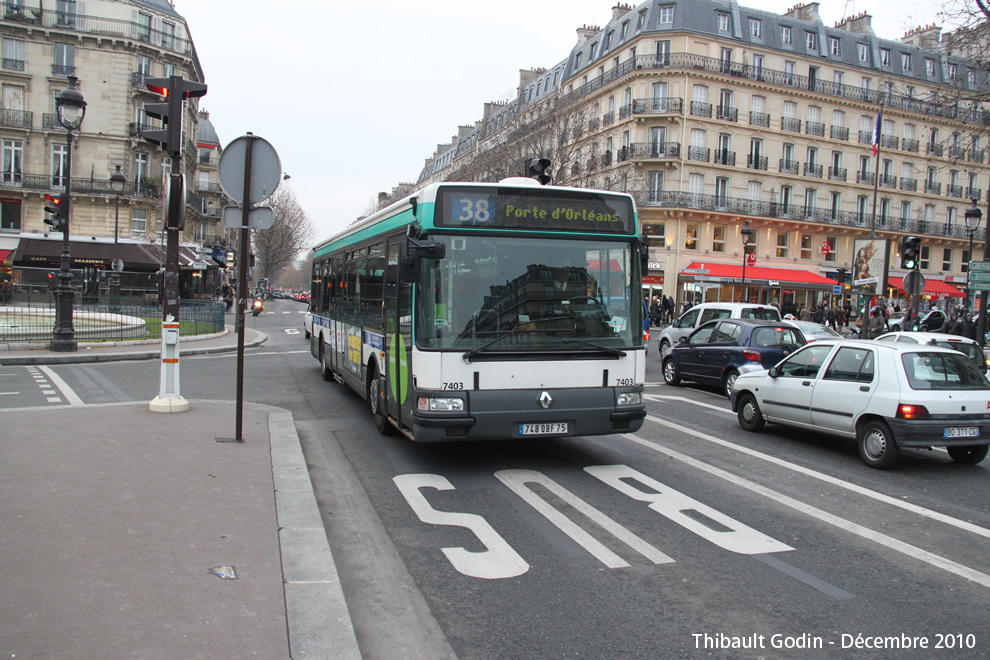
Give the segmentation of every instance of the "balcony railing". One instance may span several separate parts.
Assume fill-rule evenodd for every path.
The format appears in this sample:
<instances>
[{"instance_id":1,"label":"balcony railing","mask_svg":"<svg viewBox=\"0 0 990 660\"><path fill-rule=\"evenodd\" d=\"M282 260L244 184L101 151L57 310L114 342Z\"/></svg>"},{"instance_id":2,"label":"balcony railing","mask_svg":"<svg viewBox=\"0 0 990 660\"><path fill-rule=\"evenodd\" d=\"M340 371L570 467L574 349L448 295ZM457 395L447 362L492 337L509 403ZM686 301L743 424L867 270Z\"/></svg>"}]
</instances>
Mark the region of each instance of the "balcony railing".
<instances>
[{"instance_id":1,"label":"balcony railing","mask_svg":"<svg viewBox=\"0 0 990 660\"><path fill-rule=\"evenodd\" d=\"M688 148L688 161L709 162L711 150L708 148L692 146Z\"/></svg>"},{"instance_id":2,"label":"balcony railing","mask_svg":"<svg viewBox=\"0 0 990 660\"><path fill-rule=\"evenodd\" d=\"M716 150L714 154L714 163L729 166L734 166L736 161L736 156L735 152L724 150Z\"/></svg>"},{"instance_id":3,"label":"balcony railing","mask_svg":"<svg viewBox=\"0 0 990 660\"><path fill-rule=\"evenodd\" d=\"M717 107L717 119L735 122L738 122L738 109L736 108L721 105Z\"/></svg>"},{"instance_id":4,"label":"balcony railing","mask_svg":"<svg viewBox=\"0 0 990 660\"><path fill-rule=\"evenodd\" d=\"M801 133L801 125L802 123L800 119L793 118L787 117L782 117L781 122L781 129L784 130Z\"/></svg>"},{"instance_id":5,"label":"balcony railing","mask_svg":"<svg viewBox=\"0 0 990 660\"><path fill-rule=\"evenodd\" d=\"M975 199L978 201L982 198L982 189L967 188L965 192L965 198L970 199Z\"/></svg>"},{"instance_id":6,"label":"balcony railing","mask_svg":"<svg viewBox=\"0 0 990 660\"><path fill-rule=\"evenodd\" d=\"M781 159L779 162L779 172L786 174L798 174L799 170L799 162L791 160Z\"/></svg>"},{"instance_id":7,"label":"balcony railing","mask_svg":"<svg viewBox=\"0 0 990 660\"><path fill-rule=\"evenodd\" d=\"M197 182L195 185L196 192L205 193L223 193L222 187L219 183L203 182Z\"/></svg>"},{"instance_id":8,"label":"balcony railing","mask_svg":"<svg viewBox=\"0 0 990 660\"><path fill-rule=\"evenodd\" d=\"M898 180L897 177L891 175L881 174L879 177L879 181L878 183L879 187L894 189L896 189Z\"/></svg>"},{"instance_id":9,"label":"balcony railing","mask_svg":"<svg viewBox=\"0 0 990 660\"><path fill-rule=\"evenodd\" d=\"M50 113L44 113L43 115L42 128L50 130L66 130L60 123L56 114Z\"/></svg>"},{"instance_id":10,"label":"balcony railing","mask_svg":"<svg viewBox=\"0 0 990 660\"><path fill-rule=\"evenodd\" d=\"M945 145L939 144L928 143L927 146L926 152L928 155L943 156L944 146Z\"/></svg>"},{"instance_id":11,"label":"balcony railing","mask_svg":"<svg viewBox=\"0 0 990 660\"><path fill-rule=\"evenodd\" d=\"M619 119L621 120L626 119L632 115L632 107L630 103L629 105L625 105L620 107L619 112Z\"/></svg>"},{"instance_id":12,"label":"balcony railing","mask_svg":"<svg viewBox=\"0 0 990 660\"><path fill-rule=\"evenodd\" d=\"M770 116L768 113L756 112L750 111L749 125L769 128L770 124Z\"/></svg>"},{"instance_id":13,"label":"balcony railing","mask_svg":"<svg viewBox=\"0 0 990 660\"><path fill-rule=\"evenodd\" d=\"M680 144L675 142L649 142L647 143L635 143L631 145L631 158L636 159L657 159L680 158Z\"/></svg>"},{"instance_id":14,"label":"balcony railing","mask_svg":"<svg viewBox=\"0 0 990 660\"><path fill-rule=\"evenodd\" d=\"M918 180L904 177L900 177L900 186L901 190L913 192L917 192L917 181Z\"/></svg>"},{"instance_id":15,"label":"balcony railing","mask_svg":"<svg viewBox=\"0 0 990 660\"><path fill-rule=\"evenodd\" d=\"M911 152L918 153L919 151L919 141L916 139L904 138L902 145L903 150Z\"/></svg>"},{"instance_id":16,"label":"balcony railing","mask_svg":"<svg viewBox=\"0 0 990 660\"><path fill-rule=\"evenodd\" d=\"M47 174L33 174L17 172L4 172L0 177L0 188L43 191L59 191L64 190L66 177ZM108 175L107 179L72 177L71 182L72 194L101 194L115 197ZM154 198L159 195L160 189L156 186L126 182L121 195L127 197L147 197Z\"/></svg>"},{"instance_id":17,"label":"balcony railing","mask_svg":"<svg viewBox=\"0 0 990 660\"><path fill-rule=\"evenodd\" d=\"M52 64L51 67L52 76L57 77L66 77L71 75L75 75L76 70L76 66L66 65Z\"/></svg>"},{"instance_id":18,"label":"balcony railing","mask_svg":"<svg viewBox=\"0 0 990 660\"><path fill-rule=\"evenodd\" d=\"M823 166L819 164L805 163L804 166L804 176L822 177L823 173Z\"/></svg>"},{"instance_id":19,"label":"balcony railing","mask_svg":"<svg viewBox=\"0 0 990 660\"><path fill-rule=\"evenodd\" d=\"M847 179L847 168L836 168L830 166L829 169L828 176L829 180L845 182Z\"/></svg>"},{"instance_id":20,"label":"balcony railing","mask_svg":"<svg viewBox=\"0 0 990 660\"><path fill-rule=\"evenodd\" d=\"M603 126L609 126L613 124L615 119L615 115L613 110L613 112L609 112L603 115L602 122Z\"/></svg>"},{"instance_id":21,"label":"balcony railing","mask_svg":"<svg viewBox=\"0 0 990 660\"><path fill-rule=\"evenodd\" d=\"M926 180L924 192L931 194L941 194L941 183Z\"/></svg>"},{"instance_id":22,"label":"balcony railing","mask_svg":"<svg viewBox=\"0 0 990 660\"><path fill-rule=\"evenodd\" d=\"M665 97L663 98L656 98L638 99L633 101L632 114L658 114L683 113L683 98Z\"/></svg>"},{"instance_id":23,"label":"balcony railing","mask_svg":"<svg viewBox=\"0 0 990 660\"><path fill-rule=\"evenodd\" d=\"M948 184L946 190L946 196L960 198L963 196L963 186Z\"/></svg>"},{"instance_id":24,"label":"balcony railing","mask_svg":"<svg viewBox=\"0 0 990 660\"><path fill-rule=\"evenodd\" d=\"M768 158L760 156L748 155L747 165L749 169L753 169L766 171L768 168Z\"/></svg>"},{"instance_id":25,"label":"balcony railing","mask_svg":"<svg viewBox=\"0 0 990 660\"><path fill-rule=\"evenodd\" d=\"M713 211L735 214L798 220L810 220L829 225L856 227L867 230L871 227L872 214L812 207L792 203L757 201L732 197L673 191L642 191L633 193L638 206L645 207L680 208ZM968 238L968 232L963 224L953 225L901 218L887 218L885 230L964 239ZM984 240L986 229L982 228L973 233L976 241ZM877 220L879 226L881 218L878 213Z\"/></svg>"},{"instance_id":26,"label":"balcony railing","mask_svg":"<svg viewBox=\"0 0 990 660\"><path fill-rule=\"evenodd\" d=\"M593 133L598 131L601 125L601 121L599 117L595 117L589 120L589 132Z\"/></svg>"},{"instance_id":27,"label":"balcony railing","mask_svg":"<svg viewBox=\"0 0 990 660\"><path fill-rule=\"evenodd\" d=\"M883 135L881 138L881 147L888 149L897 149L899 144L899 138L895 136Z\"/></svg>"},{"instance_id":28,"label":"balcony railing","mask_svg":"<svg viewBox=\"0 0 990 660\"><path fill-rule=\"evenodd\" d=\"M858 144L872 144L872 132L860 130L858 134Z\"/></svg>"},{"instance_id":29,"label":"balcony railing","mask_svg":"<svg viewBox=\"0 0 990 660\"><path fill-rule=\"evenodd\" d=\"M33 112L17 110L0 109L0 126L20 128L32 128L33 120Z\"/></svg>"},{"instance_id":30,"label":"balcony railing","mask_svg":"<svg viewBox=\"0 0 990 660\"><path fill-rule=\"evenodd\" d=\"M875 181L875 174L869 172L865 172L859 171L857 174L857 183L861 184L870 185L874 185Z\"/></svg>"},{"instance_id":31,"label":"balcony railing","mask_svg":"<svg viewBox=\"0 0 990 660\"><path fill-rule=\"evenodd\" d=\"M975 150L971 148L968 153L967 159L971 162L978 163L984 163L984 151L979 149Z\"/></svg>"},{"instance_id":32,"label":"balcony railing","mask_svg":"<svg viewBox=\"0 0 990 660\"><path fill-rule=\"evenodd\" d=\"M949 146L948 152L948 156L950 159L959 160L964 158L964 148L960 146Z\"/></svg>"},{"instance_id":33,"label":"balcony railing","mask_svg":"<svg viewBox=\"0 0 990 660\"><path fill-rule=\"evenodd\" d=\"M20 59L6 58L2 58L2 67L6 70L21 71L25 71L25 61Z\"/></svg>"},{"instance_id":34,"label":"balcony railing","mask_svg":"<svg viewBox=\"0 0 990 660\"><path fill-rule=\"evenodd\" d=\"M808 121L806 124L806 133L809 135L824 137L825 133L825 125L824 123Z\"/></svg>"},{"instance_id":35,"label":"balcony railing","mask_svg":"<svg viewBox=\"0 0 990 660\"><path fill-rule=\"evenodd\" d=\"M849 140L849 131L848 127L832 125L830 134L832 139L843 140Z\"/></svg>"},{"instance_id":36,"label":"balcony railing","mask_svg":"<svg viewBox=\"0 0 990 660\"><path fill-rule=\"evenodd\" d=\"M694 101L691 101L690 114L693 116L712 118L712 104Z\"/></svg>"}]
</instances>

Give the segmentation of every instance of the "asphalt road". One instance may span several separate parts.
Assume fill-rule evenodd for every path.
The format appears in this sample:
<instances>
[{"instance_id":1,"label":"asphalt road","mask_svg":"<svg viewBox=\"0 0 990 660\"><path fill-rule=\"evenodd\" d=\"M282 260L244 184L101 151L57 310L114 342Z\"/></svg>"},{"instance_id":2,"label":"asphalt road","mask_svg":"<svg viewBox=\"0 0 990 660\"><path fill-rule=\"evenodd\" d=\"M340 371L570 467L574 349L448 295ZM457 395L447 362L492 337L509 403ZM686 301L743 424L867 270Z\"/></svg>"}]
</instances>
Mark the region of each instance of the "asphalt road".
<instances>
[{"instance_id":1,"label":"asphalt road","mask_svg":"<svg viewBox=\"0 0 990 660\"><path fill-rule=\"evenodd\" d=\"M285 407L294 414L360 643L366 657L557 658L976 658L990 656L987 605L990 600L990 464L957 466L943 451L906 450L894 471L877 472L860 463L854 443L770 427L757 435L741 431L724 398L711 388L663 386L654 343L646 376L650 415L643 429L632 435L475 444L416 445L398 436L380 437L362 399L340 384L323 382L302 333L302 305L275 300L263 316L247 320L271 336L264 346L249 351L245 361L245 399ZM65 405L67 391L85 403L152 399L158 391L158 363L118 363L45 368L7 367L0 370L0 391L22 391L22 398L0 397L0 405ZM236 355L182 358L182 395L189 399L234 399Z\"/></svg>"}]
</instances>

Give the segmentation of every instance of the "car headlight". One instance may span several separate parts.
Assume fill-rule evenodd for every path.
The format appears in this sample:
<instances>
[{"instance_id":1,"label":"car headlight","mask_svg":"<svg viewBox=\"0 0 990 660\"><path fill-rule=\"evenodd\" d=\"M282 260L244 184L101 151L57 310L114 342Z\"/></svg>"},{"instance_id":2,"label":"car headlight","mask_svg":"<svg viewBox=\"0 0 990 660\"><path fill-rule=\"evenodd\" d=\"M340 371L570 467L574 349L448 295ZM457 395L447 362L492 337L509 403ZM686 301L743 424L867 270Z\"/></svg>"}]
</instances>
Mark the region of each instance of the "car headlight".
<instances>
[{"instance_id":1,"label":"car headlight","mask_svg":"<svg viewBox=\"0 0 990 660\"><path fill-rule=\"evenodd\" d=\"M637 392L618 393L617 400L617 405L620 406L639 405L642 401L641 393Z\"/></svg>"},{"instance_id":2,"label":"car headlight","mask_svg":"<svg viewBox=\"0 0 990 660\"><path fill-rule=\"evenodd\" d=\"M464 410L464 400L460 398L448 397L441 398L429 397L420 397L417 401L418 410L423 411L428 411L459 412Z\"/></svg>"}]
</instances>

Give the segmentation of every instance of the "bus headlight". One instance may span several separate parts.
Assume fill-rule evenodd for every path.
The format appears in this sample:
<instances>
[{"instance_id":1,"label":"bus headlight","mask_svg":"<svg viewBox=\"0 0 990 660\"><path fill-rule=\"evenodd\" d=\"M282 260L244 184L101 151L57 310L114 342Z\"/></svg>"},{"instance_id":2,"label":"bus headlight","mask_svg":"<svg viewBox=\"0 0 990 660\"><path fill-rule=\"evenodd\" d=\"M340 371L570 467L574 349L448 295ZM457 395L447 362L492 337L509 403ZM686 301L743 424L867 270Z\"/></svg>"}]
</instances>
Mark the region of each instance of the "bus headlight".
<instances>
[{"instance_id":1,"label":"bus headlight","mask_svg":"<svg viewBox=\"0 0 990 660\"><path fill-rule=\"evenodd\" d=\"M621 406L638 405L642 403L641 393L637 392L629 392L627 393L620 393L617 397L617 405Z\"/></svg>"},{"instance_id":2,"label":"bus headlight","mask_svg":"<svg viewBox=\"0 0 990 660\"><path fill-rule=\"evenodd\" d=\"M450 412L459 412L464 410L464 401L460 398L447 397L443 398L421 397L417 401L417 406L419 411Z\"/></svg>"}]
</instances>

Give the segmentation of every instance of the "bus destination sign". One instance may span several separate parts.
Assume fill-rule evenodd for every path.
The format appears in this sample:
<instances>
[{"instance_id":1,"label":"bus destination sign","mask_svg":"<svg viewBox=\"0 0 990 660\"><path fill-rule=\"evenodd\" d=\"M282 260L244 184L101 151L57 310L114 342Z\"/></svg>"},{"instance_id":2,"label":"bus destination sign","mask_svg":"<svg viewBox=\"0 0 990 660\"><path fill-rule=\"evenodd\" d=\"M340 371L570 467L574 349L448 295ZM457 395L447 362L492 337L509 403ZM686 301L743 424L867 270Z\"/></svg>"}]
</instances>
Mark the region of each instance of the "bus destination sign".
<instances>
[{"instance_id":1,"label":"bus destination sign","mask_svg":"<svg viewBox=\"0 0 990 660\"><path fill-rule=\"evenodd\" d=\"M547 231L572 231L596 233L633 234L635 230L633 207L630 198L586 191L558 190L551 188L518 189L450 187L439 190L436 224L447 227L459 227L542 230Z\"/></svg>"}]
</instances>

